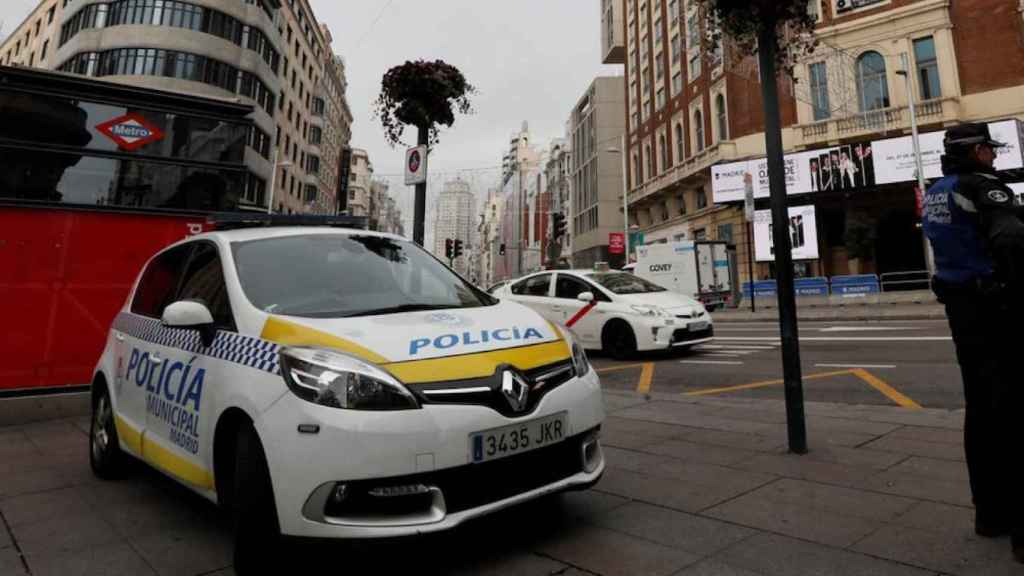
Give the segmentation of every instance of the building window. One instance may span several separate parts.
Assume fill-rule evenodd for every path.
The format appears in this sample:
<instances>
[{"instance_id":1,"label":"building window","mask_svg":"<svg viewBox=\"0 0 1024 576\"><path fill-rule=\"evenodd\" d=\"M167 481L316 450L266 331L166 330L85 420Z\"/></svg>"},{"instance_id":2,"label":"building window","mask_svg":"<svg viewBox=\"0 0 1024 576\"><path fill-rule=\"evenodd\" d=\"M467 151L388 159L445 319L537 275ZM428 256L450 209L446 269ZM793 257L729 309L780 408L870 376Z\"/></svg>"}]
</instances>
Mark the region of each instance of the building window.
<instances>
[{"instance_id":1,"label":"building window","mask_svg":"<svg viewBox=\"0 0 1024 576\"><path fill-rule=\"evenodd\" d=\"M320 145L322 141L322 129L317 126L311 126L309 134L310 134L309 139L310 144L315 145Z\"/></svg>"},{"instance_id":2,"label":"building window","mask_svg":"<svg viewBox=\"0 0 1024 576\"><path fill-rule=\"evenodd\" d=\"M697 199L696 206L698 210L705 208L708 206L706 192L703 188L698 190L696 195Z\"/></svg>"},{"instance_id":3,"label":"building window","mask_svg":"<svg viewBox=\"0 0 1024 576\"><path fill-rule=\"evenodd\" d=\"M699 110L695 111L693 120L694 122L695 148L697 152L703 151L705 142L704 139L704 125L702 112Z\"/></svg>"},{"instance_id":4,"label":"building window","mask_svg":"<svg viewBox=\"0 0 1024 576\"><path fill-rule=\"evenodd\" d=\"M664 88L658 88L656 96L657 108L659 110L665 106L665 93Z\"/></svg>"},{"instance_id":5,"label":"building window","mask_svg":"<svg viewBox=\"0 0 1024 576\"><path fill-rule=\"evenodd\" d=\"M927 100L941 97L941 90L934 39L930 37L914 40L913 45L920 90L920 99Z\"/></svg>"},{"instance_id":6,"label":"building window","mask_svg":"<svg viewBox=\"0 0 1024 576\"><path fill-rule=\"evenodd\" d=\"M661 171L665 170L669 167L670 163L668 148L665 136L661 135L659 138L659 142L661 162Z\"/></svg>"},{"instance_id":7,"label":"building window","mask_svg":"<svg viewBox=\"0 0 1024 576\"><path fill-rule=\"evenodd\" d=\"M677 63L681 61L681 55L682 51L681 46L681 38L677 33L671 40L671 57L673 63Z\"/></svg>"},{"instance_id":8,"label":"building window","mask_svg":"<svg viewBox=\"0 0 1024 576\"><path fill-rule=\"evenodd\" d=\"M733 225L730 223L726 224L722 224L718 225L717 230L717 240L726 242L730 244L734 243L733 232Z\"/></svg>"},{"instance_id":9,"label":"building window","mask_svg":"<svg viewBox=\"0 0 1024 576\"><path fill-rule=\"evenodd\" d=\"M866 112L890 107L885 64L884 58L877 52L871 51L863 54L857 60L856 74L858 95L861 111Z\"/></svg>"},{"instance_id":10,"label":"building window","mask_svg":"<svg viewBox=\"0 0 1024 576\"><path fill-rule=\"evenodd\" d=\"M698 19L698 15L696 11L687 18L688 46L690 48L697 48L700 43L700 29Z\"/></svg>"},{"instance_id":11,"label":"building window","mask_svg":"<svg viewBox=\"0 0 1024 576\"><path fill-rule=\"evenodd\" d=\"M687 209L685 197L684 193L680 192L676 198L677 209L679 215L684 215L687 213Z\"/></svg>"},{"instance_id":12,"label":"building window","mask_svg":"<svg viewBox=\"0 0 1024 576\"><path fill-rule=\"evenodd\" d=\"M701 57L699 52L692 54L689 60L689 78L691 82L701 76L702 69Z\"/></svg>"},{"instance_id":13,"label":"building window","mask_svg":"<svg viewBox=\"0 0 1024 576\"><path fill-rule=\"evenodd\" d=\"M641 183L642 179L641 168L641 164L640 159L638 155L634 154L633 157L633 186L636 187Z\"/></svg>"},{"instance_id":14,"label":"building window","mask_svg":"<svg viewBox=\"0 0 1024 576\"><path fill-rule=\"evenodd\" d=\"M662 57L662 53L658 52L654 58L655 67L654 65L655 74L655 78L659 79L663 77Z\"/></svg>"},{"instance_id":15,"label":"building window","mask_svg":"<svg viewBox=\"0 0 1024 576\"><path fill-rule=\"evenodd\" d=\"M814 63L809 66L810 88L814 120L818 121L830 118L831 112L827 74L827 68L825 62Z\"/></svg>"},{"instance_id":16,"label":"building window","mask_svg":"<svg viewBox=\"0 0 1024 576\"><path fill-rule=\"evenodd\" d=\"M677 161L682 161L684 157L684 135L682 123L677 123L675 127L675 132L676 154Z\"/></svg>"},{"instance_id":17,"label":"building window","mask_svg":"<svg viewBox=\"0 0 1024 576\"><path fill-rule=\"evenodd\" d=\"M654 174L653 169L653 156L649 145L645 147L646 171L646 179L652 178Z\"/></svg>"},{"instance_id":18,"label":"building window","mask_svg":"<svg viewBox=\"0 0 1024 576\"><path fill-rule=\"evenodd\" d=\"M807 11L808 15L816 22L820 20L820 0L808 0Z\"/></svg>"},{"instance_id":19,"label":"building window","mask_svg":"<svg viewBox=\"0 0 1024 576\"><path fill-rule=\"evenodd\" d=\"M679 0L670 0L669 5L669 17L674 24L679 18Z\"/></svg>"},{"instance_id":20,"label":"building window","mask_svg":"<svg viewBox=\"0 0 1024 576\"><path fill-rule=\"evenodd\" d=\"M49 43L49 40L44 41L44 42L40 56L40 62L44 62L47 55Z\"/></svg>"},{"instance_id":21,"label":"building window","mask_svg":"<svg viewBox=\"0 0 1024 576\"><path fill-rule=\"evenodd\" d=\"M726 105L724 95L718 94L715 99L715 109L718 133L717 135L719 141L728 140L729 136Z\"/></svg>"},{"instance_id":22,"label":"building window","mask_svg":"<svg viewBox=\"0 0 1024 576\"><path fill-rule=\"evenodd\" d=\"M678 95L682 92L683 86L682 76L681 72L678 72L673 75L672 82L672 92L673 96Z\"/></svg>"}]
</instances>

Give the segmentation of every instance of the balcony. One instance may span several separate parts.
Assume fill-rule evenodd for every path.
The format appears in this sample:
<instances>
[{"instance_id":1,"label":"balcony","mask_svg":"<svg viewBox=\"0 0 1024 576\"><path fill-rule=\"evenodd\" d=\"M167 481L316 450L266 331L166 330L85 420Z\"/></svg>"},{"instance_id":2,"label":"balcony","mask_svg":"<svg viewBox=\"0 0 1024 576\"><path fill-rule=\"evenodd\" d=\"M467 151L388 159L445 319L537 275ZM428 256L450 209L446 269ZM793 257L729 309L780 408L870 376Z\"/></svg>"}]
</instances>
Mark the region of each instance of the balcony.
<instances>
[{"instance_id":1,"label":"balcony","mask_svg":"<svg viewBox=\"0 0 1024 576\"><path fill-rule=\"evenodd\" d=\"M891 132L901 133L910 130L910 115L908 106L888 108L810 123L797 125L797 135L803 139L797 145L810 147ZM916 107L918 124L937 124L959 120L960 108L959 97L945 97L919 102Z\"/></svg>"},{"instance_id":2,"label":"balcony","mask_svg":"<svg viewBox=\"0 0 1024 576\"><path fill-rule=\"evenodd\" d=\"M734 142L726 141L711 146L679 162L659 175L649 180L629 193L628 203L633 204L682 182L686 179L701 173L718 162L734 159L736 155L736 147Z\"/></svg>"}]
</instances>

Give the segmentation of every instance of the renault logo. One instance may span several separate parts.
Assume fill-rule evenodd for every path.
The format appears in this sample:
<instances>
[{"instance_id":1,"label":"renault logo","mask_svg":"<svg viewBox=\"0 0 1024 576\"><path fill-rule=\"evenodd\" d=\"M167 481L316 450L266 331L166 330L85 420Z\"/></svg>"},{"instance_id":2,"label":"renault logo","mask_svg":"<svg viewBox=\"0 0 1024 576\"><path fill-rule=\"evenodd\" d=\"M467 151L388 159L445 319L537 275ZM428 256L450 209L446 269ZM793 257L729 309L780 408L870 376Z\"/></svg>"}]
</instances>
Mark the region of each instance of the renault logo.
<instances>
[{"instance_id":1,"label":"renault logo","mask_svg":"<svg viewBox=\"0 0 1024 576\"><path fill-rule=\"evenodd\" d=\"M501 388L502 394L509 403L514 412L520 412L525 409L528 401L529 389L529 384L518 374L510 370L505 370L502 376L502 384Z\"/></svg>"}]
</instances>

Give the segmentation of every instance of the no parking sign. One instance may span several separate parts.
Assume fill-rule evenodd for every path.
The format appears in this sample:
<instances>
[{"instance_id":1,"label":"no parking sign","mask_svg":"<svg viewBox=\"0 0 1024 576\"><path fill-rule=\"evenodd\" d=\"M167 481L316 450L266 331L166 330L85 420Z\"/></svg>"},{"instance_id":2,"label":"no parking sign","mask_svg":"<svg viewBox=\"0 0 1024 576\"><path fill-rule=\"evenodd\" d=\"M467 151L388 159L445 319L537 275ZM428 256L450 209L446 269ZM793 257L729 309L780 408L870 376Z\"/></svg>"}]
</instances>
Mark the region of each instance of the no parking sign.
<instances>
[{"instance_id":1,"label":"no parking sign","mask_svg":"<svg viewBox=\"0 0 1024 576\"><path fill-rule=\"evenodd\" d=\"M405 167L405 185L411 185L425 183L427 179L427 146L419 146L407 149Z\"/></svg>"}]
</instances>

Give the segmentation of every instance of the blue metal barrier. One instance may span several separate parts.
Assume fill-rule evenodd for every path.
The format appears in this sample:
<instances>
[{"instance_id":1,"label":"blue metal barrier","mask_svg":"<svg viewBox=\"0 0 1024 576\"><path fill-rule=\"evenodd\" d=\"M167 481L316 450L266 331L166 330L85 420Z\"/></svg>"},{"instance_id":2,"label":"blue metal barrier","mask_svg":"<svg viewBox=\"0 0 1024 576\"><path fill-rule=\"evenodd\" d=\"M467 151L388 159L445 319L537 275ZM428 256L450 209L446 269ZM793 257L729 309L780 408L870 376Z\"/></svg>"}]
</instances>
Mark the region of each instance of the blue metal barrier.
<instances>
[{"instance_id":1,"label":"blue metal barrier","mask_svg":"<svg viewBox=\"0 0 1024 576\"><path fill-rule=\"evenodd\" d=\"M877 275L871 274L863 275L839 276L831 278L831 291L833 295L850 296L866 294L876 294L881 291L879 279Z\"/></svg>"},{"instance_id":2,"label":"blue metal barrier","mask_svg":"<svg viewBox=\"0 0 1024 576\"><path fill-rule=\"evenodd\" d=\"M829 282L827 278L823 277L813 277L811 278L796 278L794 285L795 293L797 297L806 296L829 296Z\"/></svg>"},{"instance_id":3,"label":"blue metal barrier","mask_svg":"<svg viewBox=\"0 0 1024 576\"><path fill-rule=\"evenodd\" d=\"M777 286L775 280L754 281L754 287L757 297L773 297L777 295ZM742 284L744 297L749 298L751 295L751 286L749 281Z\"/></svg>"}]
</instances>

